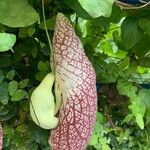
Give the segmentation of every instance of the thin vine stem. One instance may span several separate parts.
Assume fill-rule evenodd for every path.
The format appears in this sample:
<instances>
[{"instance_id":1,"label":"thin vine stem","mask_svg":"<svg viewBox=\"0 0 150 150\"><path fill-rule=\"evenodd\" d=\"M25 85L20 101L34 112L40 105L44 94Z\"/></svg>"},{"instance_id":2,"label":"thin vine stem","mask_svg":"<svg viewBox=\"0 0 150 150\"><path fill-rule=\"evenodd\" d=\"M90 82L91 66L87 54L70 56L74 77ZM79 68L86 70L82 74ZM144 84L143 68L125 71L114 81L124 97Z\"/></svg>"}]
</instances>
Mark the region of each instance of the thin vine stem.
<instances>
[{"instance_id":1,"label":"thin vine stem","mask_svg":"<svg viewBox=\"0 0 150 150\"><path fill-rule=\"evenodd\" d=\"M48 33L47 25L46 25L45 12L44 5L44 1L42 0L42 12L44 25L45 30L48 41L49 47L51 51L51 54L53 50L51 41L50 37Z\"/></svg>"}]
</instances>

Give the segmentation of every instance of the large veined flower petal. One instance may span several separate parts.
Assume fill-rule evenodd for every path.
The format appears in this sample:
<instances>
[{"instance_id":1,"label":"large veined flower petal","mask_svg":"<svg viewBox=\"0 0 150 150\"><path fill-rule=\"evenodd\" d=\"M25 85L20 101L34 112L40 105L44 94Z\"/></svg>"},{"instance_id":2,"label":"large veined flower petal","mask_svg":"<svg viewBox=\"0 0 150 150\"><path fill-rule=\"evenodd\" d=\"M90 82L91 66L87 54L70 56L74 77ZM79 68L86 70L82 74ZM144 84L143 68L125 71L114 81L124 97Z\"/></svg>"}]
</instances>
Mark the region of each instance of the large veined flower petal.
<instances>
[{"instance_id":1,"label":"large veined flower petal","mask_svg":"<svg viewBox=\"0 0 150 150\"><path fill-rule=\"evenodd\" d=\"M50 144L53 150L84 150L91 136L95 122L96 118L97 104L96 81L96 77L95 72L90 62L84 52L84 50L79 38L77 37L73 28L69 21L63 14L59 13L57 16L56 21L55 34L54 32L53 45L54 51L53 56L55 75L55 84L56 106L61 105L58 115L59 119L59 123L57 127L51 131L51 135L49 141Z\"/></svg>"}]
</instances>

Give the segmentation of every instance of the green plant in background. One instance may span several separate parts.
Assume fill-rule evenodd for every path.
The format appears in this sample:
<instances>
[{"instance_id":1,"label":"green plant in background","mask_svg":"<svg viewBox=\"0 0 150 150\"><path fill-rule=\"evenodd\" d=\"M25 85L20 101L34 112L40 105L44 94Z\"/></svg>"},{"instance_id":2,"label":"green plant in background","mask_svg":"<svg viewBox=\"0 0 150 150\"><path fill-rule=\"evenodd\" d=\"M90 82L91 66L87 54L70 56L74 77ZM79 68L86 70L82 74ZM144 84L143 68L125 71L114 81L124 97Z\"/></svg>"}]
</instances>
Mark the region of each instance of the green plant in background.
<instances>
[{"instance_id":1,"label":"green plant in background","mask_svg":"<svg viewBox=\"0 0 150 150\"><path fill-rule=\"evenodd\" d=\"M150 103L149 99L150 95L150 90L142 88L141 84L149 84L150 82L150 31L150 21L149 9L124 11L115 5L113 0L105 1L97 0L89 6L90 1L62 0L44 0L45 10L45 15L48 32L51 38L53 34L56 12L62 12L67 15L71 19L75 29L83 44L87 55L92 63L96 71L98 85L100 84L101 88L98 92L98 105L97 120L94 132L87 149L100 149L105 150L114 149L119 149L123 150L130 149L135 149L148 150L150 146ZM45 150L50 148L47 142L49 132L40 128L33 123L29 114L29 99L34 89L50 70L49 61L49 57L50 53L47 38L45 34L41 5L40 0L1 0L0 3L0 88L0 118L4 131L4 140L3 149L30 149L35 150L40 149ZM94 5L98 6L93 10Z\"/></svg>"}]
</instances>

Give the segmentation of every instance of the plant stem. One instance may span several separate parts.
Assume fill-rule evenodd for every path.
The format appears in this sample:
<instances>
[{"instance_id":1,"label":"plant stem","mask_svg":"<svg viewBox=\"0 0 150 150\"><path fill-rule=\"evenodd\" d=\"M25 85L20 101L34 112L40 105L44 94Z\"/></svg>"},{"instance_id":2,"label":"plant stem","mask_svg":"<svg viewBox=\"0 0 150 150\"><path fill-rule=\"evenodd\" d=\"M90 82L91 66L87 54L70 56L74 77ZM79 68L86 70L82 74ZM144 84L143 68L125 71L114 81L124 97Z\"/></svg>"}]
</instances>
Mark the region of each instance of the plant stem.
<instances>
[{"instance_id":1,"label":"plant stem","mask_svg":"<svg viewBox=\"0 0 150 150\"><path fill-rule=\"evenodd\" d=\"M47 24L46 26L45 12L44 5L44 1L42 0L42 10L43 18L44 26L47 38L50 50L51 52L51 56L50 54L51 58L54 57L52 56L53 54L53 49L50 37L48 33ZM53 65L51 65L52 72L54 73L53 69ZM54 63L52 62L51 62L52 64ZM54 59L52 59L52 60L53 60Z\"/></svg>"}]
</instances>

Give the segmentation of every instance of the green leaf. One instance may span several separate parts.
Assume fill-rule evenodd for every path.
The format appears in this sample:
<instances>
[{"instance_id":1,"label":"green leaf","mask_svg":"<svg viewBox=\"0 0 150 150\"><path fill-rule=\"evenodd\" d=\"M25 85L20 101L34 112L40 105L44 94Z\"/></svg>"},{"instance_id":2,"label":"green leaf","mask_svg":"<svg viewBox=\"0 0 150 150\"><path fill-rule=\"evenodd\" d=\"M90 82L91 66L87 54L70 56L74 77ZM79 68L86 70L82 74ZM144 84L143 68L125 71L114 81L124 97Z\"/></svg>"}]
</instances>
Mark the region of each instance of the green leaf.
<instances>
[{"instance_id":1,"label":"green leaf","mask_svg":"<svg viewBox=\"0 0 150 150\"><path fill-rule=\"evenodd\" d=\"M36 80L41 81L42 81L44 77L45 77L47 73L43 72L38 72L37 74L36 72L35 78L36 76Z\"/></svg>"},{"instance_id":2,"label":"green leaf","mask_svg":"<svg viewBox=\"0 0 150 150\"><path fill-rule=\"evenodd\" d=\"M116 30L113 32L113 39L115 43L118 47L120 50L124 50L124 52L126 48L125 47L122 41L121 35L120 31Z\"/></svg>"},{"instance_id":3,"label":"green leaf","mask_svg":"<svg viewBox=\"0 0 150 150\"><path fill-rule=\"evenodd\" d=\"M14 80L13 79L15 75L15 70L13 70L9 71L6 75L6 78L10 80Z\"/></svg>"},{"instance_id":4,"label":"green leaf","mask_svg":"<svg viewBox=\"0 0 150 150\"><path fill-rule=\"evenodd\" d=\"M138 21L140 27L146 32L149 34L150 34L150 19L148 18L143 18L139 19L139 23Z\"/></svg>"},{"instance_id":5,"label":"green leaf","mask_svg":"<svg viewBox=\"0 0 150 150\"><path fill-rule=\"evenodd\" d=\"M129 123L132 119L133 118L133 114L129 114L124 118L123 122Z\"/></svg>"},{"instance_id":6,"label":"green leaf","mask_svg":"<svg viewBox=\"0 0 150 150\"><path fill-rule=\"evenodd\" d=\"M121 35L122 41L127 50L133 47L140 39L140 32L138 28L137 20L131 17L127 17L123 22L121 26Z\"/></svg>"},{"instance_id":7,"label":"green leaf","mask_svg":"<svg viewBox=\"0 0 150 150\"><path fill-rule=\"evenodd\" d=\"M19 83L19 87L23 89L23 88L27 87L28 83L29 83L29 79L23 79L25 80L21 80Z\"/></svg>"},{"instance_id":8,"label":"green leaf","mask_svg":"<svg viewBox=\"0 0 150 150\"><path fill-rule=\"evenodd\" d=\"M44 62L43 61L39 61L38 66L38 70L44 72L49 72L50 70L50 65L48 61Z\"/></svg>"},{"instance_id":9,"label":"green leaf","mask_svg":"<svg viewBox=\"0 0 150 150\"><path fill-rule=\"evenodd\" d=\"M138 43L134 46L134 50L136 54L139 58L143 58L148 52L150 49L150 43L149 45L150 41L150 36L146 36L146 35L142 37Z\"/></svg>"},{"instance_id":10,"label":"green leaf","mask_svg":"<svg viewBox=\"0 0 150 150\"><path fill-rule=\"evenodd\" d=\"M127 58L123 59L119 65L119 68L122 70L124 70L128 68L129 67L130 59L129 57L125 57Z\"/></svg>"},{"instance_id":11,"label":"green leaf","mask_svg":"<svg viewBox=\"0 0 150 150\"><path fill-rule=\"evenodd\" d=\"M110 143L110 140L105 137L101 137L99 140L100 145L101 143L102 149L103 150L111 150L108 144Z\"/></svg>"},{"instance_id":12,"label":"green leaf","mask_svg":"<svg viewBox=\"0 0 150 150\"><path fill-rule=\"evenodd\" d=\"M113 52L113 50L112 45L108 42L107 41L101 44L102 51L103 50L108 56L112 56Z\"/></svg>"},{"instance_id":13,"label":"green leaf","mask_svg":"<svg viewBox=\"0 0 150 150\"><path fill-rule=\"evenodd\" d=\"M28 126L24 124L17 126L16 130L21 133L26 133L28 130Z\"/></svg>"},{"instance_id":14,"label":"green leaf","mask_svg":"<svg viewBox=\"0 0 150 150\"><path fill-rule=\"evenodd\" d=\"M30 26L27 31L27 32L30 38L35 32L35 27L34 26Z\"/></svg>"},{"instance_id":15,"label":"green leaf","mask_svg":"<svg viewBox=\"0 0 150 150\"><path fill-rule=\"evenodd\" d=\"M67 6L68 8L68 6L74 10L76 10L74 11L78 14L77 15L85 19L92 19L92 18L82 7L79 2L80 1L74 0L63 0L62 3L65 3Z\"/></svg>"},{"instance_id":16,"label":"green leaf","mask_svg":"<svg viewBox=\"0 0 150 150\"><path fill-rule=\"evenodd\" d=\"M143 129L144 129L144 125L143 116L140 114L138 114L134 117L136 117L136 121L140 128Z\"/></svg>"},{"instance_id":17,"label":"green leaf","mask_svg":"<svg viewBox=\"0 0 150 150\"><path fill-rule=\"evenodd\" d=\"M5 127L3 130L3 131L5 135L9 135L13 134L14 130L13 128L6 126Z\"/></svg>"},{"instance_id":18,"label":"green leaf","mask_svg":"<svg viewBox=\"0 0 150 150\"><path fill-rule=\"evenodd\" d=\"M31 37L35 32L35 27L33 26L28 26L30 27L19 28L19 38L23 38L28 36Z\"/></svg>"},{"instance_id":19,"label":"green leaf","mask_svg":"<svg viewBox=\"0 0 150 150\"><path fill-rule=\"evenodd\" d=\"M10 95L13 96L18 88L18 82L13 80L13 81L10 82L8 86L8 90Z\"/></svg>"},{"instance_id":20,"label":"green leaf","mask_svg":"<svg viewBox=\"0 0 150 150\"><path fill-rule=\"evenodd\" d=\"M11 98L11 101L18 101L24 98L25 98L26 94L27 95L26 91L20 89L16 90L16 91Z\"/></svg>"},{"instance_id":21,"label":"green leaf","mask_svg":"<svg viewBox=\"0 0 150 150\"><path fill-rule=\"evenodd\" d=\"M131 113L135 116L136 120L136 121L138 125L141 129L144 129L144 122L143 118L145 114L146 107L144 103L142 102L141 97L138 96L134 98L130 101L133 103L129 106L129 109L133 112Z\"/></svg>"},{"instance_id":22,"label":"green leaf","mask_svg":"<svg viewBox=\"0 0 150 150\"><path fill-rule=\"evenodd\" d=\"M145 67L149 67L150 69L150 57L145 57L141 59L140 60L140 65Z\"/></svg>"},{"instance_id":23,"label":"green leaf","mask_svg":"<svg viewBox=\"0 0 150 150\"><path fill-rule=\"evenodd\" d=\"M15 53L16 51L15 60L17 61L21 59L22 59L23 56L21 55L28 55L26 56L33 55L34 58L37 54L38 50L38 46L36 40L35 40L32 38L25 38L27 39L22 41L24 42L19 42L15 47Z\"/></svg>"},{"instance_id":24,"label":"green leaf","mask_svg":"<svg viewBox=\"0 0 150 150\"><path fill-rule=\"evenodd\" d=\"M7 104L9 99L8 88L8 83L6 82L2 82L0 85L0 102L4 105L6 105Z\"/></svg>"},{"instance_id":25,"label":"green leaf","mask_svg":"<svg viewBox=\"0 0 150 150\"><path fill-rule=\"evenodd\" d=\"M141 97L141 101L145 104L146 108L146 119L149 124L150 122L150 89L141 89L139 92L139 97Z\"/></svg>"},{"instance_id":26,"label":"green leaf","mask_svg":"<svg viewBox=\"0 0 150 150\"><path fill-rule=\"evenodd\" d=\"M137 66L137 72L141 74L144 74L146 72L146 68L141 66Z\"/></svg>"},{"instance_id":27,"label":"green leaf","mask_svg":"<svg viewBox=\"0 0 150 150\"><path fill-rule=\"evenodd\" d=\"M43 130L42 128L36 126L32 126L30 129L31 135L35 142L40 143L47 143L47 140L49 136L49 132L48 134L47 130Z\"/></svg>"},{"instance_id":28,"label":"green leaf","mask_svg":"<svg viewBox=\"0 0 150 150\"><path fill-rule=\"evenodd\" d=\"M0 119L2 121L8 121L9 120L15 115L14 112L10 112L4 116L1 116Z\"/></svg>"},{"instance_id":29,"label":"green leaf","mask_svg":"<svg viewBox=\"0 0 150 150\"><path fill-rule=\"evenodd\" d=\"M105 122L105 119L103 114L99 112L97 112L97 114L96 118L99 123L102 124Z\"/></svg>"},{"instance_id":30,"label":"green leaf","mask_svg":"<svg viewBox=\"0 0 150 150\"><path fill-rule=\"evenodd\" d=\"M23 27L25 28L21 27L23 28L19 28L19 38L24 38L28 36L28 27Z\"/></svg>"},{"instance_id":31,"label":"green leaf","mask_svg":"<svg viewBox=\"0 0 150 150\"><path fill-rule=\"evenodd\" d=\"M32 141L31 143L27 143L26 149L35 150L39 149L38 148L38 143ZM49 148L47 149L43 149L45 150L49 150Z\"/></svg>"},{"instance_id":32,"label":"green leaf","mask_svg":"<svg viewBox=\"0 0 150 150\"><path fill-rule=\"evenodd\" d=\"M150 89L141 89L139 92L139 97L140 95L142 102L147 106L145 107L149 110L147 111L150 111Z\"/></svg>"},{"instance_id":33,"label":"green leaf","mask_svg":"<svg viewBox=\"0 0 150 150\"><path fill-rule=\"evenodd\" d=\"M82 7L94 18L101 17L99 16L109 17L111 14L112 10L112 6L115 0L104 0L106 1L102 0L91 0L93 1L89 0L78 0Z\"/></svg>"},{"instance_id":34,"label":"green leaf","mask_svg":"<svg viewBox=\"0 0 150 150\"><path fill-rule=\"evenodd\" d=\"M37 12L34 10L32 6L28 4L27 0L1 0L0 3L0 23L1 23L10 27L23 27L28 26L38 21L39 20L39 16Z\"/></svg>"},{"instance_id":35,"label":"green leaf","mask_svg":"<svg viewBox=\"0 0 150 150\"><path fill-rule=\"evenodd\" d=\"M5 76L2 70L0 70L0 85L2 83L5 77Z\"/></svg>"},{"instance_id":36,"label":"green leaf","mask_svg":"<svg viewBox=\"0 0 150 150\"><path fill-rule=\"evenodd\" d=\"M93 145L93 146L97 144L98 144L98 142L99 136L95 134L93 134L90 140L89 145Z\"/></svg>"},{"instance_id":37,"label":"green leaf","mask_svg":"<svg viewBox=\"0 0 150 150\"><path fill-rule=\"evenodd\" d=\"M9 109L5 107L2 107L0 110L0 116L4 116L8 114L9 113Z\"/></svg>"},{"instance_id":38,"label":"green leaf","mask_svg":"<svg viewBox=\"0 0 150 150\"><path fill-rule=\"evenodd\" d=\"M50 30L54 30L55 24L55 18L54 17L46 20L47 29ZM44 23L45 22L41 22L39 25L40 28L44 30L45 30Z\"/></svg>"},{"instance_id":39,"label":"green leaf","mask_svg":"<svg viewBox=\"0 0 150 150\"><path fill-rule=\"evenodd\" d=\"M14 45L16 41L16 36L13 34L4 33L0 33L0 52L6 51L12 48Z\"/></svg>"},{"instance_id":40,"label":"green leaf","mask_svg":"<svg viewBox=\"0 0 150 150\"><path fill-rule=\"evenodd\" d=\"M120 58L120 59L124 59L126 57L127 53L127 52L120 50L117 51L117 52L113 54L113 57Z\"/></svg>"}]
</instances>

